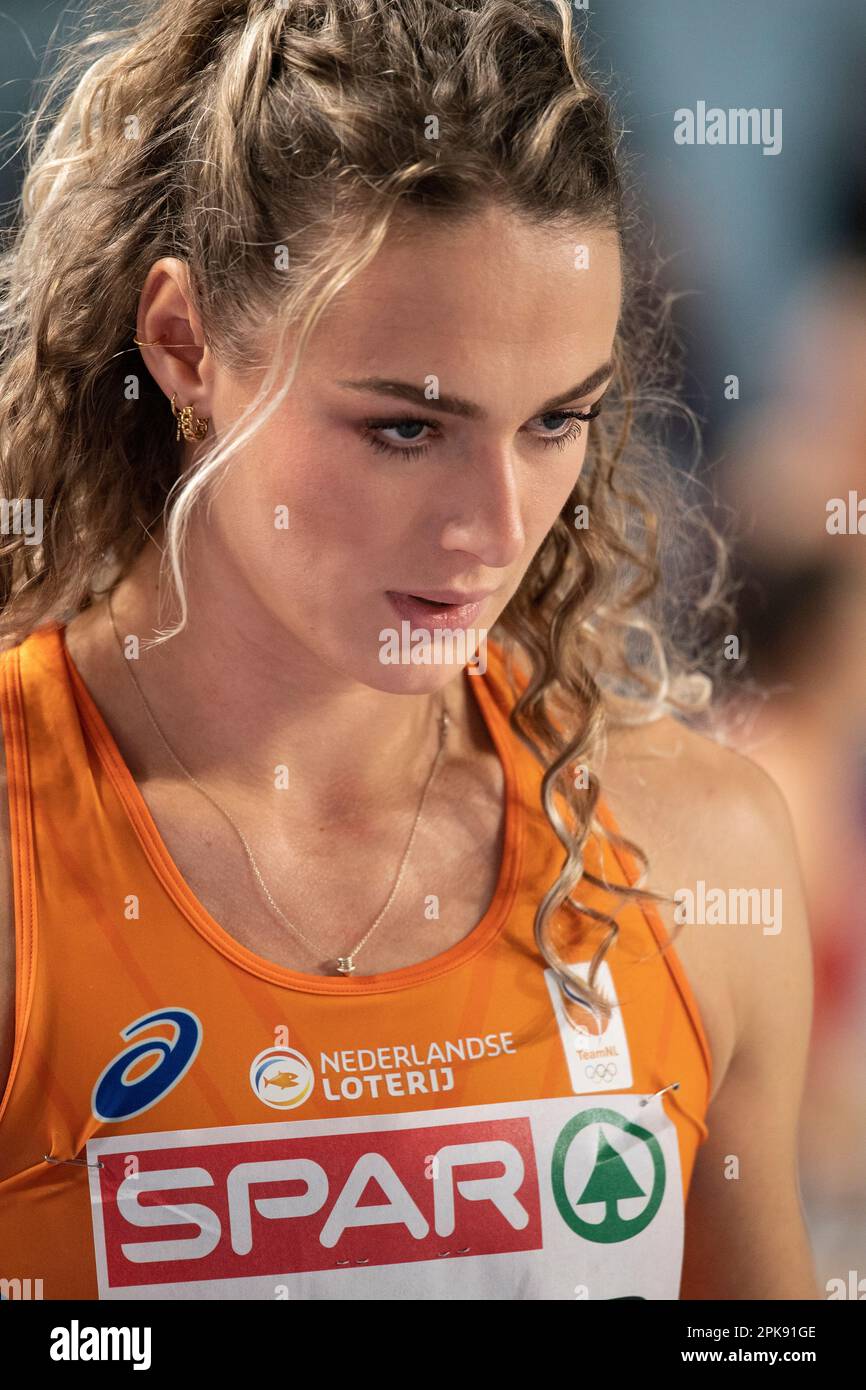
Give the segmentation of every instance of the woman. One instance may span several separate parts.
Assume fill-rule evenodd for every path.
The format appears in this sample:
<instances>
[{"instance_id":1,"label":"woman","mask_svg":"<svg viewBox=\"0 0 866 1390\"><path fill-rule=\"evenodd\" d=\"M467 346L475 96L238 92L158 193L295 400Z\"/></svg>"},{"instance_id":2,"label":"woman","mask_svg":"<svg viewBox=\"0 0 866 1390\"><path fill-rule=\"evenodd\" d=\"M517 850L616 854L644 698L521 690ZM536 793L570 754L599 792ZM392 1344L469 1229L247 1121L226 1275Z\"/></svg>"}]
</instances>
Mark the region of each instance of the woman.
<instances>
[{"instance_id":1,"label":"woman","mask_svg":"<svg viewBox=\"0 0 866 1390\"><path fill-rule=\"evenodd\" d=\"M487 0L457 9L424 0L169 0L114 37L80 80L27 177L25 222L4 263L10 288L0 434L13 497L45 500L41 547L21 529L7 538L2 702L8 788L5 1006L7 1083L1 1116L2 1275L43 1280L43 1297L816 1298L797 1188L795 1138L811 1002L807 927L786 808L766 775L683 722L706 706L708 682L662 624L660 513L687 546L686 514L633 416L668 348L664 318L639 267L610 108L588 75L565 1ZM681 891L781 891L785 925L677 923Z\"/></svg>"}]
</instances>

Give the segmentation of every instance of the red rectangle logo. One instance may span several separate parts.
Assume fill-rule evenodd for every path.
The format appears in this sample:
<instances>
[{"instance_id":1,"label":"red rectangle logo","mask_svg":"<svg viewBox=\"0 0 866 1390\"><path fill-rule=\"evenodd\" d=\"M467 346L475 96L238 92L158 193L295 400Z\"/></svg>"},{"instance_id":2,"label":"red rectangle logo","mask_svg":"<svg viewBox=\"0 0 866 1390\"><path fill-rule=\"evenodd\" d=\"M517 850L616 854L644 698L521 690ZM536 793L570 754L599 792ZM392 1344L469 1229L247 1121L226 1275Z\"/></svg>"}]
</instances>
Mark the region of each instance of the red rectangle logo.
<instances>
[{"instance_id":1,"label":"red rectangle logo","mask_svg":"<svg viewBox=\"0 0 866 1390\"><path fill-rule=\"evenodd\" d=\"M521 1116L465 1122L271 1137L244 1138L242 1129L226 1141L135 1147L136 1135L114 1153L101 1150L98 1189L108 1288L306 1272L437 1259L444 1254L497 1254L542 1248L539 1186L529 1117Z\"/></svg>"}]
</instances>

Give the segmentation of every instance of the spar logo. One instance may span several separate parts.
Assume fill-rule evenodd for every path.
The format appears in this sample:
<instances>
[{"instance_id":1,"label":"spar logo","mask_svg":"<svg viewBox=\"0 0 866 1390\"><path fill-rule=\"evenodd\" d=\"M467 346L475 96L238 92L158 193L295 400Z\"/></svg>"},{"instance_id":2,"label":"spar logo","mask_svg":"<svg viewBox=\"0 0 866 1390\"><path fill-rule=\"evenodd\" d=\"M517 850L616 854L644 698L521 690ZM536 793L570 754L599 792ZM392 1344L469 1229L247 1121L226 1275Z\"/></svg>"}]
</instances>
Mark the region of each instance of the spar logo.
<instances>
[{"instance_id":1,"label":"spar logo","mask_svg":"<svg viewBox=\"0 0 866 1390\"><path fill-rule=\"evenodd\" d=\"M270 1107L278 1109L292 1109L304 1103L312 1093L315 1079L313 1069L307 1058L295 1048L267 1048L256 1056L250 1067L250 1084L257 1097Z\"/></svg>"},{"instance_id":2,"label":"spar logo","mask_svg":"<svg viewBox=\"0 0 866 1390\"><path fill-rule=\"evenodd\" d=\"M379 1116L376 1129L335 1129L314 1121L236 1127L222 1130L120 1137L91 1143L87 1153L102 1164L89 1170L100 1295L122 1288L325 1271L339 1272L360 1265L393 1265L542 1249L539 1174L528 1115L439 1123L417 1122L418 1116Z\"/></svg>"},{"instance_id":3,"label":"spar logo","mask_svg":"<svg viewBox=\"0 0 866 1390\"><path fill-rule=\"evenodd\" d=\"M99 1121L116 1122L134 1117L153 1107L181 1081L197 1056L202 1040L203 1029L200 1019L189 1010L179 1007L166 1007L138 1018L121 1031L120 1036L130 1043L107 1064L94 1085L91 1100L93 1114Z\"/></svg>"},{"instance_id":4,"label":"spar logo","mask_svg":"<svg viewBox=\"0 0 866 1390\"><path fill-rule=\"evenodd\" d=\"M608 1244L630 1239L646 1228L659 1210L665 1190L665 1165L662 1149L655 1135L610 1108L592 1108L573 1117L561 1131L554 1148L551 1170L553 1194L560 1215L573 1231L589 1241Z\"/></svg>"}]
</instances>

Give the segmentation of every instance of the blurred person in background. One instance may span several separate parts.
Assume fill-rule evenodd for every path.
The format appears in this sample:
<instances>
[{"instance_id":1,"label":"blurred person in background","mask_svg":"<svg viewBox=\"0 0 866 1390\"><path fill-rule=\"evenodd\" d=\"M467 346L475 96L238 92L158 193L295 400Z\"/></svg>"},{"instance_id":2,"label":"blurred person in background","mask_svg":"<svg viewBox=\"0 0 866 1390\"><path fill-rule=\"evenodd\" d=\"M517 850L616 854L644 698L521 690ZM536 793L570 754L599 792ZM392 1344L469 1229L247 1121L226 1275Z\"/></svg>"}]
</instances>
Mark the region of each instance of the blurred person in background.
<instances>
[{"instance_id":1,"label":"blurred person in background","mask_svg":"<svg viewBox=\"0 0 866 1390\"><path fill-rule=\"evenodd\" d=\"M726 468L726 494L742 524L740 613L748 647L749 693L737 701L735 744L771 774L786 796L796 830L813 937L815 988L812 1046L801 1120L802 1180L820 1275L825 1283L860 1267L866 1238L866 756L866 263L847 256L810 277L781 323L777 394L733 436Z\"/></svg>"},{"instance_id":2,"label":"blurred person in background","mask_svg":"<svg viewBox=\"0 0 866 1390\"><path fill-rule=\"evenodd\" d=\"M730 735L783 786L795 821L812 917L816 979L812 1069L805 1093L801 1127L804 1199L822 1284L843 1279L852 1297L851 1269L866 1281L866 1202L864 1198L866 1009L863 980L864 882L863 664L866 632L862 593L866 535L826 533L827 499L866 495L866 310L863 267L866 254L866 107L863 78L866 49L866 7L858 0L830 0L818 8L808 0L734 0L722 7L670 0L662 7L607 0L594 19L623 97L631 147L639 152L661 242L671 251L670 289L678 296L677 321L688 352L691 403L704 422L704 456L695 469L702 482L710 482L709 459L720 459L721 497L733 504L733 535L755 528L740 548L741 606L737 627L748 653ZM783 112L784 149L772 159L738 147L672 146L672 113L699 98L719 107L771 107ZM672 452L683 468L691 467L691 440L672 439ZM724 389L730 373L738 377L739 395L732 399Z\"/></svg>"}]
</instances>

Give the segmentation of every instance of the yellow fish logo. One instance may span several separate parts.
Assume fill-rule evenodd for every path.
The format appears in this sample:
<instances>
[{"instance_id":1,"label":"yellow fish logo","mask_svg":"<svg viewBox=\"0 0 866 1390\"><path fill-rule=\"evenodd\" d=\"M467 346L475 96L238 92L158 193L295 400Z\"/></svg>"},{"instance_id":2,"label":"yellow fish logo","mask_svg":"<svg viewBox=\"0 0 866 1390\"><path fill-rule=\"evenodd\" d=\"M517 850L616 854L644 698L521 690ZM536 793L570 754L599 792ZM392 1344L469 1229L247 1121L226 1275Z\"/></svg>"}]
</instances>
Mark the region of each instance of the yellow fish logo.
<instances>
[{"instance_id":1,"label":"yellow fish logo","mask_svg":"<svg viewBox=\"0 0 866 1390\"><path fill-rule=\"evenodd\" d=\"M298 1074L290 1072L280 1072L276 1076L268 1077L266 1084L270 1086L276 1086L282 1089L294 1087L298 1082Z\"/></svg>"},{"instance_id":2,"label":"yellow fish logo","mask_svg":"<svg viewBox=\"0 0 866 1390\"><path fill-rule=\"evenodd\" d=\"M269 1047L257 1054L250 1066L249 1077L251 1087L258 1100L271 1108L279 1110L294 1109L304 1104L313 1092L315 1085L315 1075L309 1059L297 1049L288 1047Z\"/></svg>"}]
</instances>

